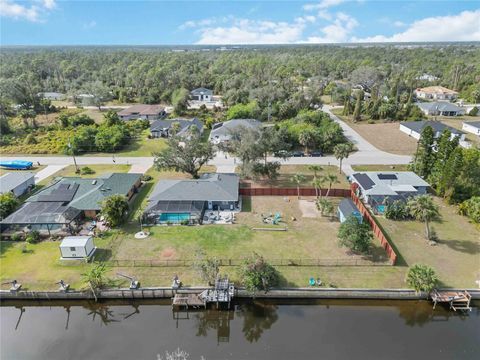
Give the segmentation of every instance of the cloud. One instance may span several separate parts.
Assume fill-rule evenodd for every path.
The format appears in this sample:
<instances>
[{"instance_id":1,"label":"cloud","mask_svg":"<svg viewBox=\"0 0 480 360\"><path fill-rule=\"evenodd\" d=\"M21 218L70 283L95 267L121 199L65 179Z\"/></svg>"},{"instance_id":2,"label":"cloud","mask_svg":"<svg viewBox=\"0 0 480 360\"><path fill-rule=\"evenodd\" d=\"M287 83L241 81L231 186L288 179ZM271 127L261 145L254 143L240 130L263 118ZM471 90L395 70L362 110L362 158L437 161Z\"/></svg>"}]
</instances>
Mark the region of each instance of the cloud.
<instances>
[{"instance_id":1,"label":"cloud","mask_svg":"<svg viewBox=\"0 0 480 360\"><path fill-rule=\"evenodd\" d=\"M318 10L322 10L339 5L347 0L322 0L317 3L313 4L312 3L308 4L305 4L303 7L304 10L309 11Z\"/></svg>"},{"instance_id":2,"label":"cloud","mask_svg":"<svg viewBox=\"0 0 480 360\"><path fill-rule=\"evenodd\" d=\"M348 42L353 29L359 25L356 19L342 12L338 12L335 16L335 18L332 23L321 28L320 31L323 34L320 36L311 36L307 38L304 42L309 43L337 43Z\"/></svg>"},{"instance_id":3,"label":"cloud","mask_svg":"<svg viewBox=\"0 0 480 360\"><path fill-rule=\"evenodd\" d=\"M88 30L93 28L96 27L97 24L96 21L92 20L88 22L83 24L83 29Z\"/></svg>"},{"instance_id":4,"label":"cloud","mask_svg":"<svg viewBox=\"0 0 480 360\"><path fill-rule=\"evenodd\" d=\"M355 42L417 42L440 41L480 41L480 9L472 11L464 11L456 15L441 16L425 18L414 22L404 31L391 36L379 35L363 38L352 38L351 40Z\"/></svg>"},{"instance_id":5,"label":"cloud","mask_svg":"<svg viewBox=\"0 0 480 360\"><path fill-rule=\"evenodd\" d=\"M54 9L56 6L56 0L31 0L30 2L26 1L0 0L0 16L14 19L19 20L26 20L32 22L43 22L42 16L48 13L48 11Z\"/></svg>"}]
</instances>

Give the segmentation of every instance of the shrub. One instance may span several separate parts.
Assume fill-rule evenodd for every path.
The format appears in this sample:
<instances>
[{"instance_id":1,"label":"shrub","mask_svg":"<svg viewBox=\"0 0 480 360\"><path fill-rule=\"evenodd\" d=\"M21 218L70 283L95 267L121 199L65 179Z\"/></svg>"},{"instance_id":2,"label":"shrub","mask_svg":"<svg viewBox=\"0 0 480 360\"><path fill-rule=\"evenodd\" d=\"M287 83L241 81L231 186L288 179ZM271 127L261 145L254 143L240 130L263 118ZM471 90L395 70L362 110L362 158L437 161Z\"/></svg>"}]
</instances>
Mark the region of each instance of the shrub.
<instances>
[{"instance_id":1,"label":"shrub","mask_svg":"<svg viewBox=\"0 0 480 360\"><path fill-rule=\"evenodd\" d=\"M38 231L31 231L26 237L25 239L27 243L31 244L35 244L39 242L40 240L40 235Z\"/></svg>"},{"instance_id":2,"label":"shrub","mask_svg":"<svg viewBox=\"0 0 480 360\"><path fill-rule=\"evenodd\" d=\"M189 225L189 220L185 220L187 219L183 220L179 223L182 225Z\"/></svg>"},{"instance_id":3,"label":"shrub","mask_svg":"<svg viewBox=\"0 0 480 360\"><path fill-rule=\"evenodd\" d=\"M37 144L37 141L34 134L28 134L25 139L24 142L25 145Z\"/></svg>"},{"instance_id":4,"label":"shrub","mask_svg":"<svg viewBox=\"0 0 480 360\"><path fill-rule=\"evenodd\" d=\"M14 241L21 241L22 239L22 235L18 233L14 233L11 237L11 240Z\"/></svg>"},{"instance_id":5,"label":"shrub","mask_svg":"<svg viewBox=\"0 0 480 360\"><path fill-rule=\"evenodd\" d=\"M459 209L460 214L468 216L472 220L477 223L480 223L480 196L475 196L467 200L460 204Z\"/></svg>"},{"instance_id":6,"label":"shrub","mask_svg":"<svg viewBox=\"0 0 480 360\"><path fill-rule=\"evenodd\" d=\"M385 210L385 216L387 219L396 220L404 220L408 218L410 216L409 213L407 206L405 202L400 200L396 200L388 203Z\"/></svg>"},{"instance_id":7,"label":"shrub","mask_svg":"<svg viewBox=\"0 0 480 360\"><path fill-rule=\"evenodd\" d=\"M209 285L213 285L219 273L220 264L220 260L214 257L212 258L208 258L203 250L195 251L197 253L193 267L201 278L205 281L207 281Z\"/></svg>"},{"instance_id":8,"label":"shrub","mask_svg":"<svg viewBox=\"0 0 480 360\"><path fill-rule=\"evenodd\" d=\"M429 292L435 288L438 283L438 279L436 274L434 270L428 266L420 264L416 264L409 268L405 281L410 287L414 288L417 293L422 291Z\"/></svg>"},{"instance_id":9,"label":"shrub","mask_svg":"<svg viewBox=\"0 0 480 360\"><path fill-rule=\"evenodd\" d=\"M367 223L361 223L354 215L350 216L341 224L338 232L339 244L346 247L355 252L364 253L368 252L370 248L373 236L370 227Z\"/></svg>"},{"instance_id":10,"label":"shrub","mask_svg":"<svg viewBox=\"0 0 480 360\"><path fill-rule=\"evenodd\" d=\"M87 166L83 167L82 167L80 171L81 174L84 175L94 174L95 172L94 170Z\"/></svg>"},{"instance_id":11,"label":"shrub","mask_svg":"<svg viewBox=\"0 0 480 360\"><path fill-rule=\"evenodd\" d=\"M14 194L10 192L5 192L7 193L0 194L0 219L2 219L6 217L12 213L18 205L20 203Z\"/></svg>"},{"instance_id":12,"label":"shrub","mask_svg":"<svg viewBox=\"0 0 480 360\"><path fill-rule=\"evenodd\" d=\"M152 180L153 178L153 177L147 174L144 174L142 177L142 181L147 182Z\"/></svg>"},{"instance_id":13,"label":"shrub","mask_svg":"<svg viewBox=\"0 0 480 360\"><path fill-rule=\"evenodd\" d=\"M116 194L108 197L104 199L101 205L101 212L111 227L115 227L123 223L126 217L129 207L127 200L123 195Z\"/></svg>"},{"instance_id":14,"label":"shrub","mask_svg":"<svg viewBox=\"0 0 480 360\"><path fill-rule=\"evenodd\" d=\"M475 106L470 110L471 111L467 114L470 116L477 116L479 112L479 108Z\"/></svg>"},{"instance_id":15,"label":"shrub","mask_svg":"<svg viewBox=\"0 0 480 360\"><path fill-rule=\"evenodd\" d=\"M274 267L267 263L263 257L255 253L250 258L246 259L243 265L240 269L240 277L246 289L253 293L259 290L263 290L266 292L272 287L278 285L279 281L279 275L277 271Z\"/></svg>"}]
</instances>

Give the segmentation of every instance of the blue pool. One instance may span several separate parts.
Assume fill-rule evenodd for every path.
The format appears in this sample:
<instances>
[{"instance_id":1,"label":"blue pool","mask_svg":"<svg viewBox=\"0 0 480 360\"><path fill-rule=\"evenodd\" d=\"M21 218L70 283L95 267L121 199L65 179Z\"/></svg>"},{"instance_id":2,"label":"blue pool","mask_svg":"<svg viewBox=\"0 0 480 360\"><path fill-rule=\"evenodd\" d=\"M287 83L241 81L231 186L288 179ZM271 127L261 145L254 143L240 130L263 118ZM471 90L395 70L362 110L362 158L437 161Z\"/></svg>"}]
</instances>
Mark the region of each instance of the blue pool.
<instances>
[{"instance_id":1,"label":"blue pool","mask_svg":"<svg viewBox=\"0 0 480 360\"><path fill-rule=\"evenodd\" d=\"M159 221L162 222L173 222L171 223L179 222L190 219L190 214L188 213L162 213L160 216Z\"/></svg>"}]
</instances>

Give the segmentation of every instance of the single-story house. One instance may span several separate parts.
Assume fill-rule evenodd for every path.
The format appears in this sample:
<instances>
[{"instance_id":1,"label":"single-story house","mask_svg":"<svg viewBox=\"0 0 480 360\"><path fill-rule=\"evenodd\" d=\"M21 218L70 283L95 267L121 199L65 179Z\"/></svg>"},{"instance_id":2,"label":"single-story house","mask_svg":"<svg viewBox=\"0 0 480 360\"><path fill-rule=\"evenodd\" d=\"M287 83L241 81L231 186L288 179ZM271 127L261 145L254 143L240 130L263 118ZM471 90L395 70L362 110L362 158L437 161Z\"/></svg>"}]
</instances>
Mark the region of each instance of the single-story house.
<instances>
[{"instance_id":1,"label":"single-story house","mask_svg":"<svg viewBox=\"0 0 480 360\"><path fill-rule=\"evenodd\" d=\"M463 122L462 130L472 133L478 136L480 136L480 121L474 121L472 122Z\"/></svg>"},{"instance_id":2,"label":"single-story house","mask_svg":"<svg viewBox=\"0 0 480 360\"><path fill-rule=\"evenodd\" d=\"M35 186L35 174L30 172L12 172L4 174L0 178L0 194L11 192L17 197L18 197L33 189Z\"/></svg>"},{"instance_id":3,"label":"single-story house","mask_svg":"<svg viewBox=\"0 0 480 360\"><path fill-rule=\"evenodd\" d=\"M164 107L160 105L153 105L137 104L122 110L117 114L121 120L143 119L150 120L155 120L160 119L166 116L166 112Z\"/></svg>"},{"instance_id":4,"label":"single-story house","mask_svg":"<svg viewBox=\"0 0 480 360\"><path fill-rule=\"evenodd\" d=\"M439 78L433 75L426 73L425 73L421 75L417 77L416 76L416 80L432 82L438 80Z\"/></svg>"},{"instance_id":5,"label":"single-story house","mask_svg":"<svg viewBox=\"0 0 480 360\"><path fill-rule=\"evenodd\" d=\"M344 198L339 204L337 211L337 214L340 221L342 223L347 220L350 216L354 216L358 219L359 223L363 223L363 217L359 210L353 201L349 198Z\"/></svg>"},{"instance_id":6,"label":"single-story house","mask_svg":"<svg viewBox=\"0 0 480 360\"><path fill-rule=\"evenodd\" d=\"M207 102L213 101L213 91L209 89L203 87L192 90L190 93L190 96L192 100Z\"/></svg>"},{"instance_id":7,"label":"single-story house","mask_svg":"<svg viewBox=\"0 0 480 360\"><path fill-rule=\"evenodd\" d=\"M442 86L429 86L422 88L417 88L414 92L417 98L425 99L438 100L447 100L451 101L456 99L458 95L458 92L449 89Z\"/></svg>"},{"instance_id":8,"label":"single-story house","mask_svg":"<svg viewBox=\"0 0 480 360\"><path fill-rule=\"evenodd\" d=\"M62 241L59 247L61 255L61 260L77 260L86 258L90 258L94 253L96 249L93 238L92 236L66 236Z\"/></svg>"},{"instance_id":9,"label":"single-story house","mask_svg":"<svg viewBox=\"0 0 480 360\"><path fill-rule=\"evenodd\" d=\"M430 185L415 173L410 171L400 172L386 171L388 172L370 172L354 173L350 178L351 182L358 185L358 195L362 197L366 203L370 204L374 210L379 213L383 213L385 209L385 204L387 201L400 200L405 200L412 196L416 196L426 194L427 190Z\"/></svg>"},{"instance_id":10,"label":"single-story house","mask_svg":"<svg viewBox=\"0 0 480 360\"><path fill-rule=\"evenodd\" d=\"M124 195L129 201L141 185L142 174L124 173L112 173L96 178L65 177L58 179L52 184L33 195L16 211L7 217L0 223L2 230L23 228L27 227L32 230L45 231L49 234L53 231L72 233L72 226L78 225L82 218L93 218L101 211L101 203L103 199L115 194Z\"/></svg>"},{"instance_id":11,"label":"single-story house","mask_svg":"<svg viewBox=\"0 0 480 360\"><path fill-rule=\"evenodd\" d=\"M259 129L262 125L260 121L253 119L233 119L231 120L214 124L210 133L209 139L212 143L217 144L224 142L228 142L231 138L232 132L242 127L252 129Z\"/></svg>"},{"instance_id":12,"label":"single-story house","mask_svg":"<svg viewBox=\"0 0 480 360\"><path fill-rule=\"evenodd\" d=\"M465 133L462 131L449 126L442 123L438 121L413 121L409 122L400 122L400 130L410 136L418 140L421 136L422 131L428 126L432 127L434 133L434 137L438 139L444 130L447 129L451 132L451 140L455 137L459 137L460 142L465 140Z\"/></svg>"},{"instance_id":13,"label":"single-story house","mask_svg":"<svg viewBox=\"0 0 480 360\"><path fill-rule=\"evenodd\" d=\"M179 128L176 134L180 136L184 136L193 125L197 132L201 134L203 131L203 124L197 117L191 120L187 119L167 119L157 120L152 123L150 127L150 131L153 138L168 137L171 135L171 128L175 123L179 124Z\"/></svg>"},{"instance_id":14,"label":"single-story house","mask_svg":"<svg viewBox=\"0 0 480 360\"><path fill-rule=\"evenodd\" d=\"M465 109L452 103L445 101L438 101L434 102L414 103L425 115L436 116L459 116L465 114Z\"/></svg>"},{"instance_id":15,"label":"single-story house","mask_svg":"<svg viewBox=\"0 0 480 360\"><path fill-rule=\"evenodd\" d=\"M177 223L187 222L191 224L201 224L206 210L219 211L239 211L239 176L235 174L212 173L202 175L199 179L185 180L162 180L158 182L149 198L147 207L144 213L144 222L152 225L156 224Z\"/></svg>"},{"instance_id":16,"label":"single-story house","mask_svg":"<svg viewBox=\"0 0 480 360\"><path fill-rule=\"evenodd\" d=\"M41 92L36 95L42 98L54 101L64 100L66 97L66 95L62 93L54 92Z\"/></svg>"}]
</instances>

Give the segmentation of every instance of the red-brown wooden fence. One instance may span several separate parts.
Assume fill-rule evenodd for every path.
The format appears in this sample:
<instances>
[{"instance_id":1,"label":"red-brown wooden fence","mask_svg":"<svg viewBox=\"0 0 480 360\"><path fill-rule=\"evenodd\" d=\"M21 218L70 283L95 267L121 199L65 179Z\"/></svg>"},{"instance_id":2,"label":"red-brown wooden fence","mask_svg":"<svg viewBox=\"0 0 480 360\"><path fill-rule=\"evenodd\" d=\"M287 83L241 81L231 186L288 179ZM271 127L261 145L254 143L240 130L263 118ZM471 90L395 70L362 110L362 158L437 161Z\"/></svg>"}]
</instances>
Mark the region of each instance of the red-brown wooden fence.
<instances>
[{"instance_id":1,"label":"red-brown wooden fence","mask_svg":"<svg viewBox=\"0 0 480 360\"><path fill-rule=\"evenodd\" d=\"M391 261L392 265L395 265L397 259L397 255L384 233L373 217L370 212L356 194L356 189L358 185L354 183L351 188L351 193L350 195L353 201L356 205L359 210L370 225L375 236L380 242L382 246L385 250Z\"/></svg>"}]
</instances>

